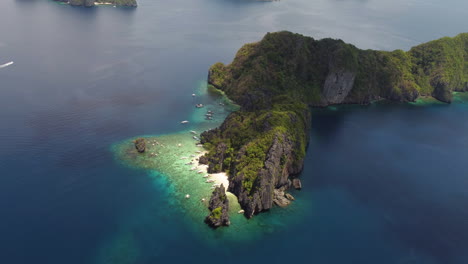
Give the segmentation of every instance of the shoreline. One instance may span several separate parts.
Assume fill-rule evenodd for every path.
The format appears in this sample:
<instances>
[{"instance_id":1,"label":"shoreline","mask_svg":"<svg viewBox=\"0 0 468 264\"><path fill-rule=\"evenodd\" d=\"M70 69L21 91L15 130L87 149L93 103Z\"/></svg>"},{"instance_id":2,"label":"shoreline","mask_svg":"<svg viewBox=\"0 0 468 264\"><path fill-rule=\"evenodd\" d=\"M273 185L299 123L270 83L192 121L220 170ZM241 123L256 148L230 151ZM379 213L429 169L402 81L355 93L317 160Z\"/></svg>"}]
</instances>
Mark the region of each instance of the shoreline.
<instances>
[{"instance_id":1,"label":"shoreline","mask_svg":"<svg viewBox=\"0 0 468 264\"><path fill-rule=\"evenodd\" d=\"M208 173L208 165L198 163L200 158L201 157L207 153L209 152L204 149L203 151L194 157L191 161L193 162L197 162L196 169L198 171L203 171L202 175L203 174L206 175L210 175L205 179L210 180L214 180L213 184L219 184L219 185L223 184L227 191L229 184L228 176L225 172L215 173Z\"/></svg>"},{"instance_id":2,"label":"shoreline","mask_svg":"<svg viewBox=\"0 0 468 264\"><path fill-rule=\"evenodd\" d=\"M94 5L103 5L103 6L107 5L111 5L116 6L115 4L108 2L94 2Z\"/></svg>"}]
</instances>

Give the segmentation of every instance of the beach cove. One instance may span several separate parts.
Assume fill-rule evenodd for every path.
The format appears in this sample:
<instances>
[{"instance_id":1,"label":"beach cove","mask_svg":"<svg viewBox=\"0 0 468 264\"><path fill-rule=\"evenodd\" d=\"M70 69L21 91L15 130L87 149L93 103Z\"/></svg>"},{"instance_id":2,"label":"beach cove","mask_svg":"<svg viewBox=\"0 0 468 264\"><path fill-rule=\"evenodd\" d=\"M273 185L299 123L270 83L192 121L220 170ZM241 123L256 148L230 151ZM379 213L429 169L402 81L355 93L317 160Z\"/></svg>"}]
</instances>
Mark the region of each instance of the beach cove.
<instances>
[{"instance_id":1,"label":"beach cove","mask_svg":"<svg viewBox=\"0 0 468 264\"><path fill-rule=\"evenodd\" d=\"M259 217L259 220L247 219L240 213L241 209L236 197L231 193L227 192L230 207L229 211L231 226L212 231L203 221L209 212L207 208L214 187L222 184L226 189L229 184L226 173L207 174L207 165L198 164L199 158L206 153L198 138L201 132L215 128L221 124L229 113L237 110L238 106L234 104L219 91L204 82L200 82L193 96L194 108L188 123L180 124L181 131L172 134L162 135L144 135L119 142L110 147L117 161L132 169L142 169L148 172L148 177L153 178L155 182L161 181L167 184L166 188L170 191L166 201L175 210L181 210L184 214L188 224L203 237L210 238L205 242L216 244L221 239L238 243L259 239L266 233L274 232L276 224L269 223L268 217ZM298 201L299 204L279 214L277 218L284 224L288 223L287 215L291 210L296 211L302 202ZM144 153L139 153L135 147L136 138L144 138L146 143L146 149ZM204 102L202 109L194 107L200 101ZM209 110L213 118L207 119L205 115ZM292 216L288 218L298 219L299 215ZM270 228L258 228L258 226L270 226Z\"/></svg>"}]
</instances>

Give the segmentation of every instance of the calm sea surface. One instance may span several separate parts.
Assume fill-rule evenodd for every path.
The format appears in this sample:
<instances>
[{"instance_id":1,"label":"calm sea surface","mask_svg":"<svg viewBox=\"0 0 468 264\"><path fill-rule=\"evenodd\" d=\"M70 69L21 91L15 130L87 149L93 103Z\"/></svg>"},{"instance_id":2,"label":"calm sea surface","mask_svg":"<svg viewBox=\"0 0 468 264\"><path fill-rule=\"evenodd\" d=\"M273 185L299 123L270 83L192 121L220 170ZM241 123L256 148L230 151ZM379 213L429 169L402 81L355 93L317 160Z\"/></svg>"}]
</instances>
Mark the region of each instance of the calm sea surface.
<instances>
[{"instance_id":1,"label":"calm sea surface","mask_svg":"<svg viewBox=\"0 0 468 264\"><path fill-rule=\"evenodd\" d=\"M14 60L13 64L0 70L0 263L10 264L195 263L284 263L290 261L324 264L468 264L468 125L468 97L460 95L452 106L434 103L398 105L377 104L366 107L341 107L314 111L311 141L302 178L305 189L293 193L298 199L287 211L273 210L251 221L259 226L261 235L237 241L226 241L222 237L208 240L200 232L182 220L185 212L170 203L171 193L164 177L149 177L155 173L126 167L113 157L111 145L138 135L171 134L182 129L178 121L188 119L194 112L192 94L206 77L208 67L219 60L228 64L242 44L259 40L267 32L288 30L319 38L327 37L340 38L359 47L390 50L405 49L422 42L468 31L468 2L460 0L439 1L435 0L288 0L273 2L261 2L242 0L140 0L138 9L102 7L88 9L71 7L44 0L5 0L0 2L0 65ZM283 220L285 212L294 216Z\"/></svg>"}]
</instances>

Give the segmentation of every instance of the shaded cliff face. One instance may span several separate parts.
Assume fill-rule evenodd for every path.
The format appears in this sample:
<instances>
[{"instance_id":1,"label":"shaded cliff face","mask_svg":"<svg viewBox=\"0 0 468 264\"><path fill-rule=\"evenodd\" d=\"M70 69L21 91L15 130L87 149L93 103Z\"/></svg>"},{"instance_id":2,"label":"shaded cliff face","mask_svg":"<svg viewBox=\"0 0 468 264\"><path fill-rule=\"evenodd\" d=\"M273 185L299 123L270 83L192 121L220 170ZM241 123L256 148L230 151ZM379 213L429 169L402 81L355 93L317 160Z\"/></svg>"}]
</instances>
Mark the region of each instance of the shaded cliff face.
<instances>
[{"instance_id":1,"label":"shaded cliff face","mask_svg":"<svg viewBox=\"0 0 468 264\"><path fill-rule=\"evenodd\" d=\"M202 134L202 142L209 151L204 160L209 162L209 172L227 171L229 175L229 190L237 196L246 216L251 217L256 213L270 209L279 193L290 185L289 178L302 170L304 157L307 145L310 126L310 112L307 106L323 106L346 103L367 104L374 100L383 99L400 102L415 101L419 95L431 96L443 102L450 102L452 98L452 91L468 91L468 34L461 34L453 38L445 38L417 46L406 52L398 50L392 52L368 50L361 50L340 40L327 39L319 40L288 32L268 33L260 42L244 45L238 52L233 62L228 65L217 63L210 68L208 76L209 84L224 91L229 97L241 106L241 110L231 114L219 128Z\"/></svg>"}]
</instances>

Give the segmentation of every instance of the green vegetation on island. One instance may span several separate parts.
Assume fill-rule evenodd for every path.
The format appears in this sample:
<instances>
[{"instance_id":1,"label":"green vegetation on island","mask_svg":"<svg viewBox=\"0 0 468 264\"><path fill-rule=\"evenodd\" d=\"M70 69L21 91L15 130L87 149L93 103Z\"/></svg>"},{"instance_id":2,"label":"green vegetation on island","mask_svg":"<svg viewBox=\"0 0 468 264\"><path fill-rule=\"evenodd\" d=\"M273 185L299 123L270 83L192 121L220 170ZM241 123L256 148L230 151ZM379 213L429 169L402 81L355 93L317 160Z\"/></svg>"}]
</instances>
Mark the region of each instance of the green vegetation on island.
<instances>
[{"instance_id":1,"label":"green vegetation on island","mask_svg":"<svg viewBox=\"0 0 468 264\"><path fill-rule=\"evenodd\" d=\"M384 99L399 102L413 102L420 96L431 96L443 102L451 103L453 91L468 91L468 34L464 33L452 38L447 37L417 46L407 52L400 50L390 52L359 49L340 40L328 39L319 40L288 32L267 33L260 42L244 45L238 52L233 62L228 65L217 63L210 68L208 80L209 84L223 91L230 98L241 106L241 110L231 114L219 128L205 132L202 136L202 142L209 151L206 157L209 162L209 172L226 171L229 175L229 190L238 197L247 217L251 217L256 213L270 209L277 194L286 195L281 191L291 186L290 178L301 171L307 146L311 119L309 106L324 106L336 104L368 104L376 100Z\"/></svg>"}]
</instances>

